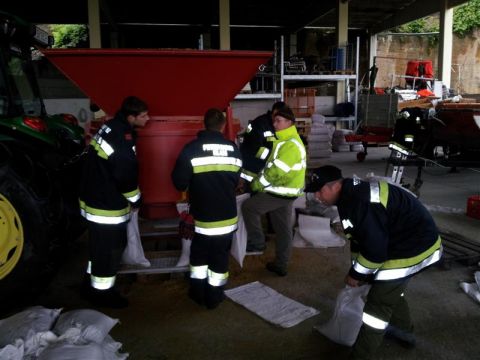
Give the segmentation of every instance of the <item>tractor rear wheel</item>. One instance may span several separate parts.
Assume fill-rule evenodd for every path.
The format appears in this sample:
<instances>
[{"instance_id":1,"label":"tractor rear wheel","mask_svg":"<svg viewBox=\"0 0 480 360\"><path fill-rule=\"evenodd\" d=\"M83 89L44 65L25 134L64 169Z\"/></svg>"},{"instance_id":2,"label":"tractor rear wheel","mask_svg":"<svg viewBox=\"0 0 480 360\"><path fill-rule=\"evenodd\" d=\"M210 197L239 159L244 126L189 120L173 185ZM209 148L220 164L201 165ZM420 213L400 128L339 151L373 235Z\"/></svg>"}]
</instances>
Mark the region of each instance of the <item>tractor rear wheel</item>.
<instances>
[{"instance_id":1,"label":"tractor rear wheel","mask_svg":"<svg viewBox=\"0 0 480 360\"><path fill-rule=\"evenodd\" d=\"M52 214L52 206L50 198L40 197L26 181L17 174L8 163L0 165L0 298L7 307L20 304L27 299L43 290L54 273L54 268L49 260L52 244L55 239L55 230L51 220Z\"/></svg>"}]
</instances>

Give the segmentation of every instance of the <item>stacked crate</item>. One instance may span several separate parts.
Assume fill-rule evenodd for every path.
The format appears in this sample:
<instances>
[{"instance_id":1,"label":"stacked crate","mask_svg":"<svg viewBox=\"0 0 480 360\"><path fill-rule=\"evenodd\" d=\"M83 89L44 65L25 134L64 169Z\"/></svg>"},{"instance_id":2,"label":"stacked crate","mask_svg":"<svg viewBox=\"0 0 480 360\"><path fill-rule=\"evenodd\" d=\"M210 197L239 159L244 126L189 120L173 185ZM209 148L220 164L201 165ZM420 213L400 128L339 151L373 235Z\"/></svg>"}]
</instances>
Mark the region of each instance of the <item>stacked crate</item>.
<instances>
[{"instance_id":1,"label":"stacked crate","mask_svg":"<svg viewBox=\"0 0 480 360\"><path fill-rule=\"evenodd\" d=\"M284 95L285 103L291 108L294 113L296 118L307 117L311 117L315 110L315 95L316 89L312 88L294 88L292 89L285 89Z\"/></svg>"}]
</instances>

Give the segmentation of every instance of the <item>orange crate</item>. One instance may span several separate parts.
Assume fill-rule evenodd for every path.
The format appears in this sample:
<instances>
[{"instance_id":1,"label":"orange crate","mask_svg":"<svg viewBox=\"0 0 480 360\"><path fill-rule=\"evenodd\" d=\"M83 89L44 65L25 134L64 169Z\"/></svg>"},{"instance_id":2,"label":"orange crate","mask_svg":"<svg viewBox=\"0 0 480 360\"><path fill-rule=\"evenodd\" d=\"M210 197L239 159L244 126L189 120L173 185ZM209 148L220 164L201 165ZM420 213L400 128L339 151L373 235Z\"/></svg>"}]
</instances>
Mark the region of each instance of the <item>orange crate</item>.
<instances>
[{"instance_id":1,"label":"orange crate","mask_svg":"<svg viewBox=\"0 0 480 360\"><path fill-rule=\"evenodd\" d=\"M312 88L295 88L293 89L285 89L284 96L285 101L287 105L291 108L294 113L296 117L311 117L315 110L315 97L316 89Z\"/></svg>"},{"instance_id":2,"label":"orange crate","mask_svg":"<svg viewBox=\"0 0 480 360\"><path fill-rule=\"evenodd\" d=\"M468 198L467 203L467 216L480 220L480 195L473 195Z\"/></svg>"}]
</instances>

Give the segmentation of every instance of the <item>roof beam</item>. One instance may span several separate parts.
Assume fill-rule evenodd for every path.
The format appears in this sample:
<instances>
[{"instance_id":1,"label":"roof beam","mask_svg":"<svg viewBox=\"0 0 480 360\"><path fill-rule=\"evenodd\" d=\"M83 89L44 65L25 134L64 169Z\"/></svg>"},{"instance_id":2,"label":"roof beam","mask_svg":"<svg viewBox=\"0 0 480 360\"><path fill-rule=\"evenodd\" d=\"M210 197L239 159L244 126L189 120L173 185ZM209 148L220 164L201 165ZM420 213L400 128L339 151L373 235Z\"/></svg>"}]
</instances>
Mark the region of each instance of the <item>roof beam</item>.
<instances>
[{"instance_id":1,"label":"roof beam","mask_svg":"<svg viewBox=\"0 0 480 360\"><path fill-rule=\"evenodd\" d=\"M418 19L440 12L441 8L442 2L437 0L415 0L410 2L402 9L395 11L393 15L378 23L369 28L370 34L375 34L404 24L414 20ZM469 0L448 0L448 4L449 8L460 5L468 1Z\"/></svg>"},{"instance_id":2,"label":"roof beam","mask_svg":"<svg viewBox=\"0 0 480 360\"><path fill-rule=\"evenodd\" d=\"M312 24L315 23L327 15L335 17L336 15L336 6L330 6L329 2L319 1L310 1L302 7L296 19L300 19L292 25L286 28L288 33L295 33Z\"/></svg>"}]
</instances>

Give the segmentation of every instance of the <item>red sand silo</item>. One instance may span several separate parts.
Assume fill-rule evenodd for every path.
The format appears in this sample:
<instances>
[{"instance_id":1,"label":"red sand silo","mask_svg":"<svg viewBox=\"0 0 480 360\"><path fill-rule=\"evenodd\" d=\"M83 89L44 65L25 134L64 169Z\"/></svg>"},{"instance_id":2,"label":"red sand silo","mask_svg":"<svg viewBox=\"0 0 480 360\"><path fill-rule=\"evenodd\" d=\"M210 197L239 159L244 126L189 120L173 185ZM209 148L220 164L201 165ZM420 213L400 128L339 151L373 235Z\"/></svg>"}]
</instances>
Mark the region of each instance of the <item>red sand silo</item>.
<instances>
[{"instance_id":1,"label":"red sand silo","mask_svg":"<svg viewBox=\"0 0 480 360\"><path fill-rule=\"evenodd\" d=\"M150 219L172 217L176 216L175 203L181 197L171 183L170 176L175 161L183 145L194 138L197 132L203 128L203 115L208 108L214 107L225 110L229 103L242 88L255 74L259 65L268 61L273 54L269 52L231 51L128 49L55 49L42 51L49 60L110 116L114 115L124 98L130 95L138 96L148 103L151 120L144 129L138 131L137 153L140 166L140 183L143 199L142 215Z\"/></svg>"}]
</instances>

